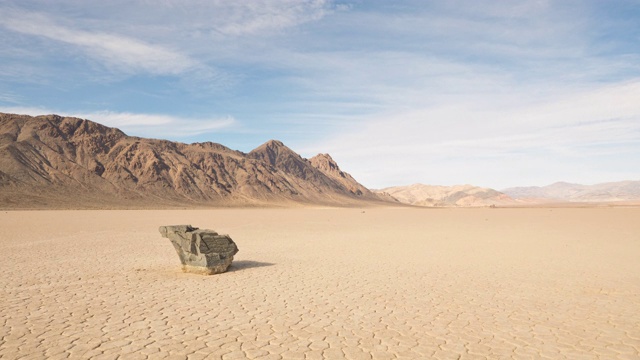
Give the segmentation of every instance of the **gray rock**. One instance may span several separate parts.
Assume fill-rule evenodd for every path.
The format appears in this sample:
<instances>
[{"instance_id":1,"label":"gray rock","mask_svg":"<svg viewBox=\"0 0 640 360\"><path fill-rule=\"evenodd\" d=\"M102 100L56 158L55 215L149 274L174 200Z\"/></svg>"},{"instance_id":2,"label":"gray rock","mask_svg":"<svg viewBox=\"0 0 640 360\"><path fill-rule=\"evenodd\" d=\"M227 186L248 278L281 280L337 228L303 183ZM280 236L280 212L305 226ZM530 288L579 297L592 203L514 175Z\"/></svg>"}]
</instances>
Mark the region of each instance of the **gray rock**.
<instances>
[{"instance_id":1,"label":"gray rock","mask_svg":"<svg viewBox=\"0 0 640 360\"><path fill-rule=\"evenodd\" d=\"M200 229L187 225L177 225L175 226L161 226L159 230L162 236L169 239L173 245L178 255L183 266L183 271L188 272L204 274L216 274L225 272L231 264L233 260L233 256L238 252L238 248L231 238L227 235L220 235L216 232L212 230Z\"/></svg>"}]
</instances>

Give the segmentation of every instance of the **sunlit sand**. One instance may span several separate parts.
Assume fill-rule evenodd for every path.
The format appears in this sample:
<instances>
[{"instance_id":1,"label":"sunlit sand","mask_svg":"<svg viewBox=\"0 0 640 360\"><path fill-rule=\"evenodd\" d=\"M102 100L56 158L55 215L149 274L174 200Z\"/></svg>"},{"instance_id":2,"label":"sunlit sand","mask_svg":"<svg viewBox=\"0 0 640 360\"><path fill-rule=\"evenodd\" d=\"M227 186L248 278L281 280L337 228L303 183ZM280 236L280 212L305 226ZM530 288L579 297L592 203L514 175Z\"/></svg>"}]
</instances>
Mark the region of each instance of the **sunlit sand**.
<instances>
[{"instance_id":1,"label":"sunlit sand","mask_svg":"<svg viewBox=\"0 0 640 360\"><path fill-rule=\"evenodd\" d=\"M635 359L640 358L640 208L432 209L387 208L359 209L302 209L262 209L135 211L20 211L0 213L0 272L0 358L94 358L154 359L166 357L228 359L531 359ZM240 249L228 273L210 276L181 273L179 260L170 242L159 235L158 225L187 224L230 234Z\"/></svg>"}]
</instances>

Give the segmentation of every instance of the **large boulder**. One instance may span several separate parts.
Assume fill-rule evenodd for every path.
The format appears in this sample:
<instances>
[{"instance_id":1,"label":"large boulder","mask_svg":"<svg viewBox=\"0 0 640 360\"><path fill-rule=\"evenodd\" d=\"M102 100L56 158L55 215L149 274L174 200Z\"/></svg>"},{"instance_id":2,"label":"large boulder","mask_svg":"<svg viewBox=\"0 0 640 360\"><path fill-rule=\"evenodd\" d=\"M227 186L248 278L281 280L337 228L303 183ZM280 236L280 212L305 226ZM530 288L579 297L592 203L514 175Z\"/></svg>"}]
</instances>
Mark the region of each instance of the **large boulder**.
<instances>
[{"instance_id":1,"label":"large boulder","mask_svg":"<svg viewBox=\"0 0 640 360\"><path fill-rule=\"evenodd\" d=\"M213 230L201 229L187 225L178 225L174 226L161 226L159 230L162 236L169 239L173 245L178 255L183 266L183 271L188 272L204 274L216 274L225 272L231 264L233 260L233 256L238 252L238 248L231 238L227 235L220 235Z\"/></svg>"}]
</instances>

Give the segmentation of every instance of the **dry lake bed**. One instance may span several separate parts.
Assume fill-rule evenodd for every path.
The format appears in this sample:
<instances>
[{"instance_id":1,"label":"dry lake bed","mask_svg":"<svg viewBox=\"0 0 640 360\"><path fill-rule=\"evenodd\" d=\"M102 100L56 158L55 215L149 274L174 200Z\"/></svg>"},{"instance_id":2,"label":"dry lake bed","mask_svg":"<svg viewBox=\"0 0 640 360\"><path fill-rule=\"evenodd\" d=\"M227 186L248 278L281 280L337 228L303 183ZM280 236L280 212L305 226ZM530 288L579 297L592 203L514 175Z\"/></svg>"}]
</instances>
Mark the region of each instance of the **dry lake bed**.
<instances>
[{"instance_id":1,"label":"dry lake bed","mask_svg":"<svg viewBox=\"0 0 640 360\"><path fill-rule=\"evenodd\" d=\"M0 359L57 359L64 358L127 359L533 359L640 359L640 208L445 209L377 208L357 209L244 209L111 211L9 211L0 213ZM229 234L240 248L228 273L210 276L182 273L177 255L169 241L158 234L159 225L188 224Z\"/></svg>"}]
</instances>

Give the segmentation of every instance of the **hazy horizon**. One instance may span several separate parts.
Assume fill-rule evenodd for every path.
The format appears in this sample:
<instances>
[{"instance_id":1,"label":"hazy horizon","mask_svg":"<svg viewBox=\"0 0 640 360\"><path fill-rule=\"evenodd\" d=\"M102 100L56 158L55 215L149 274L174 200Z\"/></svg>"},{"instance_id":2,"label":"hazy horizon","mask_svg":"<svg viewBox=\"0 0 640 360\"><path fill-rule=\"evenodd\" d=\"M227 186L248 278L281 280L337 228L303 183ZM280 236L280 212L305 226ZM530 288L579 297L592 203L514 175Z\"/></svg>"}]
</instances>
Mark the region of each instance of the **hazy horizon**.
<instances>
[{"instance_id":1,"label":"hazy horizon","mask_svg":"<svg viewBox=\"0 0 640 360\"><path fill-rule=\"evenodd\" d=\"M281 0L242 2L165 1L157 5L144 2L93 2L65 0L54 3L30 0L0 3L0 111L32 115L51 114L82 117L123 130L129 135L192 142L212 141L246 152L271 139L278 139L306 158L327 152L363 185L377 189L411 183L442 185L469 184L497 189L519 186L545 186L559 181L586 184L640 179L640 130L640 27L640 12L632 1L518 1L507 4L481 4L471 1L315 1Z\"/></svg>"}]
</instances>

